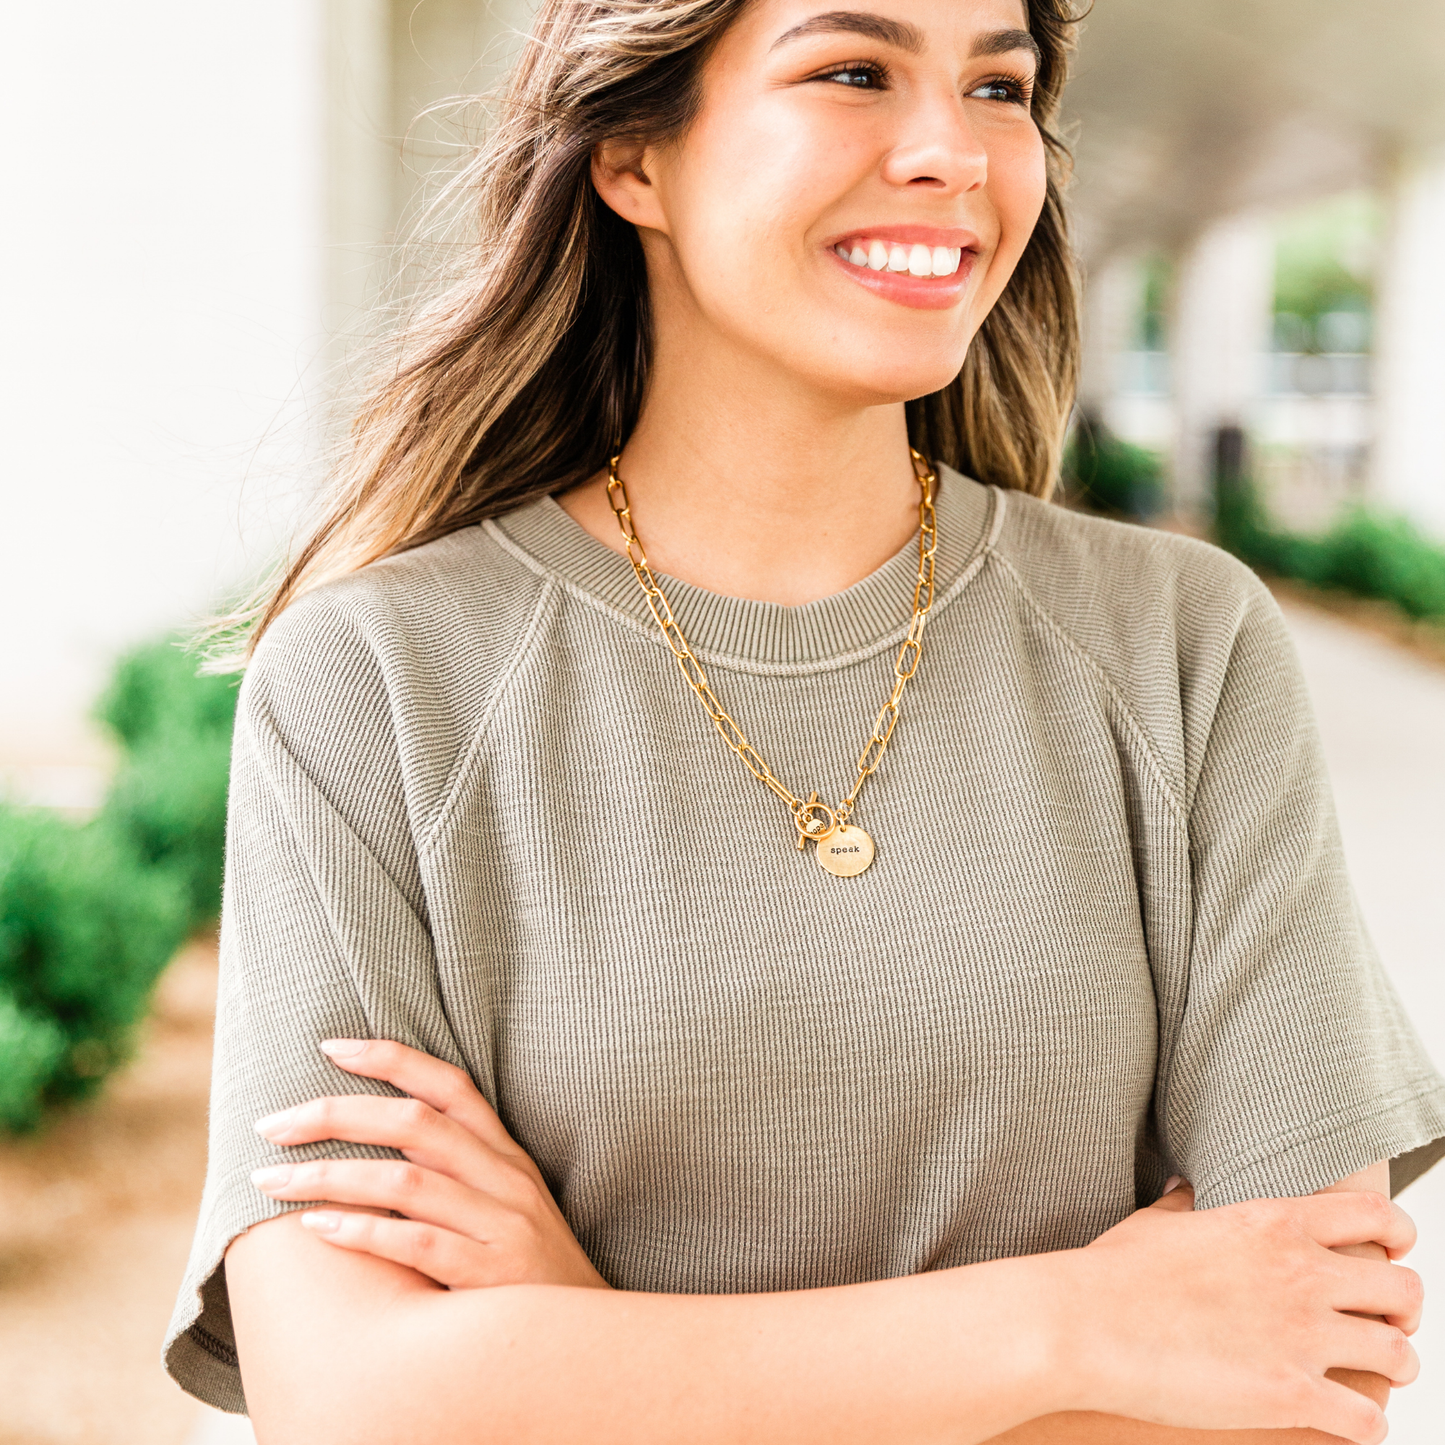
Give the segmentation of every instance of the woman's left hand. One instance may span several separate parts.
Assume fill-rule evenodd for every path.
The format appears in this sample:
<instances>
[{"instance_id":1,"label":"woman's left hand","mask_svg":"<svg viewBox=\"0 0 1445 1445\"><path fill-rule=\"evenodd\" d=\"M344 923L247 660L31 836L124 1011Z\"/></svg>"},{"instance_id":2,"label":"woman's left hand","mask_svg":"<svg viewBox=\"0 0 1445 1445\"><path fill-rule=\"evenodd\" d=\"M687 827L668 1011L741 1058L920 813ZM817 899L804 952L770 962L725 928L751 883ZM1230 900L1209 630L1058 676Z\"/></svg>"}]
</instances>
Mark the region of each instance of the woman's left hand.
<instances>
[{"instance_id":1,"label":"woman's left hand","mask_svg":"<svg viewBox=\"0 0 1445 1445\"><path fill-rule=\"evenodd\" d=\"M336 1065L352 1073L388 1082L411 1097L399 1099L359 1094L321 1098L257 1121L256 1130L273 1143L287 1147L329 1140L392 1147L406 1160L320 1160L256 1170L250 1177L259 1190L280 1201L325 1201L403 1215L400 1219L377 1213L321 1209L306 1212L301 1222L330 1244L400 1263L453 1290L529 1282L609 1289L583 1251L553 1199L536 1165L508 1134L497 1115L463 1071L419 1051L391 1041L329 1040L320 1045Z\"/></svg>"}]
</instances>

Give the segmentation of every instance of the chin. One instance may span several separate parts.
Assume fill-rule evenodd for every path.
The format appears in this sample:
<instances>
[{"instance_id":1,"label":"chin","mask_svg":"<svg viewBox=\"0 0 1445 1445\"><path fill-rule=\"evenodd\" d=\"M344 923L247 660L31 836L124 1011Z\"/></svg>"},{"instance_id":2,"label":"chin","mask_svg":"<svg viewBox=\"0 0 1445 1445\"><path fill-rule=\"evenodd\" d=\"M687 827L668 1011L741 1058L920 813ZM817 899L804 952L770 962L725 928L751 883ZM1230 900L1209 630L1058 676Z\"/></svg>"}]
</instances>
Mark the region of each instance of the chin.
<instances>
[{"instance_id":1,"label":"chin","mask_svg":"<svg viewBox=\"0 0 1445 1445\"><path fill-rule=\"evenodd\" d=\"M829 358L834 365L819 369L819 380L825 387L862 406L890 405L910 401L937 391L949 385L958 375L966 355L951 351L947 357L931 360L914 354L889 358L883 349L871 350L866 345L861 348L867 362L840 374L836 365L837 357Z\"/></svg>"}]
</instances>

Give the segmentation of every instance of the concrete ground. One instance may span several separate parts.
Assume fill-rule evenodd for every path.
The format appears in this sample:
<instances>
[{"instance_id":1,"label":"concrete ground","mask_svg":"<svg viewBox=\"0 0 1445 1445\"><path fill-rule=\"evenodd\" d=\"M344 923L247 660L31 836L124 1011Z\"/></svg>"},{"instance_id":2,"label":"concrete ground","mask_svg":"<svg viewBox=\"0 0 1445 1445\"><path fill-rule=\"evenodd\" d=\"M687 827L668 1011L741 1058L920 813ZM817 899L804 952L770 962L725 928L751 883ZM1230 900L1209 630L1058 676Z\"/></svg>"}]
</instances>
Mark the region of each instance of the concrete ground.
<instances>
[{"instance_id":1,"label":"concrete ground","mask_svg":"<svg viewBox=\"0 0 1445 1445\"><path fill-rule=\"evenodd\" d=\"M1315 703L1335 792L1346 852L1364 914L1383 961L1437 1066L1445 1067L1445 670L1318 610L1286 603L1286 613ZM1420 1381L1395 1395L1390 1410L1390 1445L1439 1445L1445 1434L1445 1168L1444 1161L1400 1197L1420 1228L1421 1243L1409 1263L1423 1275L1433 1299L1415 1343L1423 1365Z\"/></svg>"}]
</instances>

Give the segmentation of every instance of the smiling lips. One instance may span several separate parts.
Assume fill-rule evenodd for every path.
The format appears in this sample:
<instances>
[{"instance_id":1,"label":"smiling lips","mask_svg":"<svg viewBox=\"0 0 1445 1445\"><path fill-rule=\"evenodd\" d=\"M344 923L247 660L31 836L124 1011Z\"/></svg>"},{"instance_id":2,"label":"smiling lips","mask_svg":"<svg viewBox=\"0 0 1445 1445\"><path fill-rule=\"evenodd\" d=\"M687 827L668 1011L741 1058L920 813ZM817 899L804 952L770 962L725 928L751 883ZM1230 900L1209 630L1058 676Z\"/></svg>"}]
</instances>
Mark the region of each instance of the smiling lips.
<instances>
[{"instance_id":1,"label":"smiling lips","mask_svg":"<svg viewBox=\"0 0 1445 1445\"><path fill-rule=\"evenodd\" d=\"M963 248L904 243L876 238L859 237L840 243L833 248L839 256L853 266L877 272L906 273L916 278L951 277L958 271Z\"/></svg>"}]
</instances>

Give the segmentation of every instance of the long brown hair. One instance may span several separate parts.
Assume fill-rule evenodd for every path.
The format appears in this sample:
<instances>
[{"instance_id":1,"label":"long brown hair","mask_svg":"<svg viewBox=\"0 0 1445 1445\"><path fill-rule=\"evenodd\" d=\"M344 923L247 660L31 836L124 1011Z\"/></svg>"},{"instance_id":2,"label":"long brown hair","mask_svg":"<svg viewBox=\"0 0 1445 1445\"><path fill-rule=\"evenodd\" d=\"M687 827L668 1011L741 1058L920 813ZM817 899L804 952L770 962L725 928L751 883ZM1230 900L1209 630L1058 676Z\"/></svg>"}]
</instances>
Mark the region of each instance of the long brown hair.
<instances>
[{"instance_id":1,"label":"long brown hair","mask_svg":"<svg viewBox=\"0 0 1445 1445\"><path fill-rule=\"evenodd\" d=\"M286 605L325 581L509 510L527 499L580 483L605 465L610 443L631 433L642 403L650 356L649 293L641 245L634 229L601 201L590 180L590 158L597 143L620 135L661 144L684 133L699 106L701 63L749 0L542 0L527 44L505 90L493 134L456 181L470 193L475 227L461 270L391 338L391 359L358 411L314 530L289 565L248 610L231 619L251 646ZM1077 19L1066 0L1027 0L1028 26L1041 52L1032 113L1046 144L1049 185L1041 218L1004 293L982 325L958 377L942 390L907 403L909 438L922 452L983 481L1047 497L1052 488L1076 383L1079 350L1076 283L1062 194L1069 153L1054 129Z\"/></svg>"}]
</instances>

